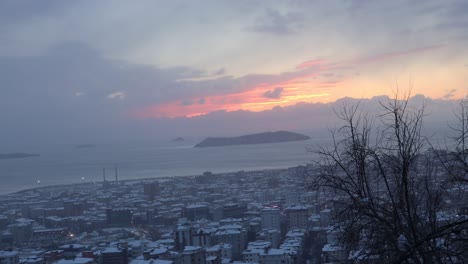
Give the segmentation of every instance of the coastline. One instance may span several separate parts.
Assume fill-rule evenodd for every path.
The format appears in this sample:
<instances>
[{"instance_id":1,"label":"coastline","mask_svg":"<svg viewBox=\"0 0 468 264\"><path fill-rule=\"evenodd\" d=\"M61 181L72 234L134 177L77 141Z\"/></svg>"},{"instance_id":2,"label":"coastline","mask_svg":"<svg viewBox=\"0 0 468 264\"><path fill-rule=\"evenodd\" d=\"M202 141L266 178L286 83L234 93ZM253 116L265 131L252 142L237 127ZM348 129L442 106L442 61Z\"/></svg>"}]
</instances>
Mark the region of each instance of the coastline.
<instances>
[{"instance_id":1,"label":"coastline","mask_svg":"<svg viewBox=\"0 0 468 264\"><path fill-rule=\"evenodd\" d=\"M206 171L214 173L227 173L240 170L251 171L270 169L281 169L309 164L315 157L307 152L307 146L312 145L315 141L233 146L218 148L199 148L174 146L170 147L155 144L137 145L131 144L113 145L109 147L92 149L85 152L66 149L51 150L40 157L36 159L8 160L0 164L0 174L3 178L3 183L0 187L0 196L25 190L51 186L99 182L103 180L102 168L109 169L108 180L114 177L113 169L117 166L119 180L132 180L139 179L199 175ZM186 141L182 146L188 146Z\"/></svg>"},{"instance_id":2,"label":"coastline","mask_svg":"<svg viewBox=\"0 0 468 264\"><path fill-rule=\"evenodd\" d=\"M58 184L39 186L32 187L6 193L0 193L0 198L12 195L12 196L37 190L45 190L50 189L51 191L55 189L60 188L69 189L75 187L80 187L89 185L92 186L99 184L103 185L104 181L90 181L88 182L69 183L63 184ZM221 177L240 172L248 173L252 173L252 174L264 171L274 171L279 172L297 168L302 167L300 164L296 166L278 167L266 167L261 169L249 170L232 170L220 172L212 172L212 177ZM164 176L156 177L148 177L127 179L123 179L119 180L119 183L123 183L125 184L134 182L149 181L161 180L177 178L193 178L201 175L204 173L199 173L201 174L183 175ZM110 180L106 182L114 182L116 181Z\"/></svg>"}]
</instances>

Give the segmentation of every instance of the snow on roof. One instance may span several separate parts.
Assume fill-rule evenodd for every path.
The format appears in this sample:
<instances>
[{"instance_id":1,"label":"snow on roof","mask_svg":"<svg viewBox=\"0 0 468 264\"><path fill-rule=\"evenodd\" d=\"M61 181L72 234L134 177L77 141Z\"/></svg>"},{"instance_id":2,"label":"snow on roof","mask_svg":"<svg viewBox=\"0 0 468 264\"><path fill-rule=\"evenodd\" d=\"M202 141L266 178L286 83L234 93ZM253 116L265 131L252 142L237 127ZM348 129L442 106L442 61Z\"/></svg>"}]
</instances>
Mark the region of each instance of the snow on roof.
<instances>
[{"instance_id":1,"label":"snow on roof","mask_svg":"<svg viewBox=\"0 0 468 264\"><path fill-rule=\"evenodd\" d=\"M327 244L323 246L322 251L325 252L332 252L344 250L343 247L329 244Z\"/></svg>"},{"instance_id":2,"label":"snow on roof","mask_svg":"<svg viewBox=\"0 0 468 264\"><path fill-rule=\"evenodd\" d=\"M121 250L117 249L119 248L112 247L108 247L110 248L107 248L100 252L103 253L121 253Z\"/></svg>"},{"instance_id":3,"label":"snow on roof","mask_svg":"<svg viewBox=\"0 0 468 264\"><path fill-rule=\"evenodd\" d=\"M134 260L130 261L130 264L173 264L173 261L166 260L162 260L156 259L157 260L152 259L150 260Z\"/></svg>"},{"instance_id":4,"label":"snow on roof","mask_svg":"<svg viewBox=\"0 0 468 264\"><path fill-rule=\"evenodd\" d=\"M267 253L263 252L262 251L261 255L284 255L285 253L286 252L282 249L270 249Z\"/></svg>"},{"instance_id":5,"label":"snow on roof","mask_svg":"<svg viewBox=\"0 0 468 264\"><path fill-rule=\"evenodd\" d=\"M67 259L64 259L60 260L55 264L84 264L93 263L94 259L92 258L82 258L78 257L74 259L65 260Z\"/></svg>"},{"instance_id":6,"label":"snow on roof","mask_svg":"<svg viewBox=\"0 0 468 264\"><path fill-rule=\"evenodd\" d=\"M190 209L205 208L209 206L206 204L192 204L190 205L189 205L185 208Z\"/></svg>"},{"instance_id":7,"label":"snow on roof","mask_svg":"<svg viewBox=\"0 0 468 264\"><path fill-rule=\"evenodd\" d=\"M0 251L0 257L11 257L16 255L19 253L16 251Z\"/></svg>"},{"instance_id":8,"label":"snow on roof","mask_svg":"<svg viewBox=\"0 0 468 264\"><path fill-rule=\"evenodd\" d=\"M264 253L265 250L264 249L254 248L249 248L245 250L244 250L242 254L242 255L247 254L257 254L261 255L259 254Z\"/></svg>"},{"instance_id":9,"label":"snow on roof","mask_svg":"<svg viewBox=\"0 0 468 264\"><path fill-rule=\"evenodd\" d=\"M197 251L203 248L196 246L185 246L184 250L184 254L185 253L193 251Z\"/></svg>"},{"instance_id":10,"label":"snow on roof","mask_svg":"<svg viewBox=\"0 0 468 264\"><path fill-rule=\"evenodd\" d=\"M155 248L157 249L153 249L150 254L153 255L159 255L164 253L168 251L168 249L164 248Z\"/></svg>"},{"instance_id":11,"label":"snow on roof","mask_svg":"<svg viewBox=\"0 0 468 264\"><path fill-rule=\"evenodd\" d=\"M308 208L307 206L301 205L297 205L293 206L286 208L286 210L307 210Z\"/></svg>"}]
</instances>

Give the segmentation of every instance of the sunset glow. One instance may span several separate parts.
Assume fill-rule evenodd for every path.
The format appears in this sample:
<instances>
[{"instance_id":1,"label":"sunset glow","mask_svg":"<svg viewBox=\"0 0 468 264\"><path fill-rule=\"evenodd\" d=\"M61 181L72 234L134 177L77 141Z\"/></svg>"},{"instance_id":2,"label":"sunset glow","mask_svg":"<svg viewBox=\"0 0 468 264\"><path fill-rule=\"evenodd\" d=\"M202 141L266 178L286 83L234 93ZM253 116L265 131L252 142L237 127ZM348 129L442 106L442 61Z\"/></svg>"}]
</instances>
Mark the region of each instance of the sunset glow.
<instances>
[{"instance_id":1,"label":"sunset glow","mask_svg":"<svg viewBox=\"0 0 468 264\"><path fill-rule=\"evenodd\" d=\"M252 86L239 86L243 91L234 93L216 94L199 97L184 98L134 109L130 115L139 119L172 117L193 117L220 110L229 111L245 110L255 112L269 110L278 106L282 107L294 105L300 103L324 103L331 102L343 97L364 98L370 98L377 95L384 95L393 96L396 90L401 89L416 94L422 94L431 98L444 98L457 99L466 96L466 89L444 88L459 86L461 80L468 81L465 67L452 66L451 71L443 71L429 59L435 56L445 47L439 45L408 50L388 52L338 61L328 61L323 59L311 60L300 63L291 70L280 74L267 77L265 81ZM402 75L394 71L395 67L408 68L409 64L410 74ZM421 64L407 63L415 60L428 62ZM238 82L243 83L241 76Z\"/></svg>"},{"instance_id":2,"label":"sunset glow","mask_svg":"<svg viewBox=\"0 0 468 264\"><path fill-rule=\"evenodd\" d=\"M6 143L28 139L33 142L54 142L58 139L95 142L95 138L107 140L111 137L127 138L140 136L151 139L195 135L202 136L279 129L308 129L306 119L315 118L317 124L324 125L333 113L330 107L353 98L359 100L393 97L396 92L444 102L465 98L468 94L468 3L462 0L392 1L189 1L116 0L110 1L30 1L0 0L0 28L2 35L0 46L0 109L5 115L0 116L0 136ZM53 126L55 131L45 130Z\"/></svg>"},{"instance_id":3,"label":"sunset glow","mask_svg":"<svg viewBox=\"0 0 468 264\"><path fill-rule=\"evenodd\" d=\"M330 94L326 92L326 88L334 86L338 83L329 83L312 80L308 80L309 76L304 74L304 76L292 79L287 81L274 84L262 84L242 92L223 95L217 95L202 97L196 97L183 101L172 101L167 103L150 106L134 112L134 116L138 118L163 117L178 117L182 116L191 117L206 114L210 112L222 110L229 111L243 110L252 111L260 111L269 110L276 106L287 106L296 104L302 102L323 102L330 101ZM276 90L278 94L272 94Z\"/></svg>"}]
</instances>

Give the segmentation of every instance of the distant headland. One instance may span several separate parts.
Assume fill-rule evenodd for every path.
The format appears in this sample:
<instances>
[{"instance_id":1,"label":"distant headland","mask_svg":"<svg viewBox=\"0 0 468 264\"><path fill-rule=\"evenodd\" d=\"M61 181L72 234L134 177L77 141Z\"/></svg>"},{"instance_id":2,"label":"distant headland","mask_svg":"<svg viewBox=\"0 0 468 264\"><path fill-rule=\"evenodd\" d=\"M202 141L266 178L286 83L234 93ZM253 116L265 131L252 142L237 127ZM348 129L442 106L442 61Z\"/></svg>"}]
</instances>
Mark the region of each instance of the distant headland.
<instances>
[{"instance_id":1,"label":"distant headland","mask_svg":"<svg viewBox=\"0 0 468 264\"><path fill-rule=\"evenodd\" d=\"M41 156L39 154L25 153L3 153L5 154L0 154L0 160L3 159L19 159L26 158L37 157Z\"/></svg>"},{"instance_id":2,"label":"distant headland","mask_svg":"<svg viewBox=\"0 0 468 264\"><path fill-rule=\"evenodd\" d=\"M237 137L209 137L205 139L201 142L195 145L196 148L203 147L213 147L222 146L239 145L258 144L275 143L295 141L302 141L310 139L310 137L302 134L292 132L284 131L278 131L276 132L267 132L255 134L246 135Z\"/></svg>"},{"instance_id":3,"label":"distant headland","mask_svg":"<svg viewBox=\"0 0 468 264\"><path fill-rule=\"evenodd\" d=\"M178 137L171 140L173 142L183 142L184 140L184 138L180 137Z\"/></svg>"}]
</instances>

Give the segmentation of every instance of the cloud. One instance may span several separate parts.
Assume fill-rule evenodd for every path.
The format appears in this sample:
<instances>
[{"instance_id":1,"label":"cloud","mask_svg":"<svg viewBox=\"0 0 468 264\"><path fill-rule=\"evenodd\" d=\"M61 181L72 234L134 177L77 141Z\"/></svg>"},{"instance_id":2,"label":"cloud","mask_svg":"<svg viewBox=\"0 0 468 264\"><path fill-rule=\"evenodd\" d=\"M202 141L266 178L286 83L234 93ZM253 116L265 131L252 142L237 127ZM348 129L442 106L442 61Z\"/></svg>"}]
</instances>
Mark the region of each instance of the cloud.
<instances>
[{"instance_id":1,"label":"cloud","mask_svg":"<svg viewBox=\"0 0 468 264\"><path fill-rule=\"evenodd\" d=\"M276 10L272 9L267 9L263 15L257 19L254 25L250 29L256 32L275 34L281 35L295 33L299 31L299 29L303 27L304 19L303 13L295 12L290 12L283 14Z\"/></svg>"},{"instance_id":2,"label":"cloud","mask_svg":"<svg viewBox=\"0 0 468 264\"><path fill-rule=\"evenodd\" d=\"M184 106L188 106L193 104L194 103L190 100L183 100L180 105Z\"/></svg>"},{"instance_id":3,"label":"cloud","mask_svg":"<svg viewBox=\"0 0 468 264\"><path fill-rule=\"evenodd\" d=\"M170 139L175 131L186 131L187 135L181 135L185 138L191 137L222 136L233 136L257 132L284 130L302 131L311 134L315 140L331 138L328 132L330 128L338 127L342 124L335 114L334 109L340 109L344 106L360 105L362 111L377 115L383 114L381 103L385 103L392 99L387 96L376 96L369 99L345 98L329 103L300 103L293 105L281 107L275 107L270 110L256 112L248 111L215 111L202 116L170 118L155 118L150 122L157 130L159 135L165 135ZM416 96L410 100L410 106L417 108L425 102L426 111L425 122L426 132L431 135L435 131L440 131L447 128L447 123L452 124L456 121L452 113L457 106L456 100L447 100L431 99L426 97ZM138 124L142 125L146 123L142 119Z\"/></svg>"},{"instance_id":4,"label":"cloud","mask_svg":"<svg viewBox=\"0 0 468 264\"><path fill-rule=\"evenodd\" d=\"M158 112L151 113L150 117L190 115L202 114L223 109L233 111L244 108L249 110L254 105L242 105L266 100L261 96L268 88L274 93L274 88L302 77L317 74L315 68L310 68L274 74L254 74L238 77L225 76L212 79L204 79L199 77L206 77L203 71L186 67L162 67L134 64L104 57L101 53L81 43L65 43L51 49L42 55L14 57L0 57L0 66L2 94L0 98L0 111L10 113L6 115L0 115L0 123L5 124L5 128L0 131L0 140L8 142L19 142L14 138L27 138L32 142L64 142L71 140L100 138L105 139L109 137L105 132L111 127L121 132L112 135L119 138L131 134L135 126L132 122L140 122L129 115L136 110L156 106L161 108L155 108ZM274 107L265 104L264 109ZM37 132L32 136L28 130ZM292 85L303 85L297 82ZM50 127L56 128L51 132Z\"/></svg>"},{"instance_id":5,"label":"cloud","mask_svg":"<svg viewBox=\"0 0 468 264\"><path fill-rule=\"evenodd\" d=\"M424 46L406 50L402 50L389 52L385 52L374 55L358 58L348 61L345 62L348 64L358 64L356 65L378 62L385 62L385 61L401 57L408 56L421 53L433 51L437 49L439 49L444 46L442 45L434 45L430 46Z\"/></svg>"},{"instance_id":6,"label":"cloud","mask_svg":"<svg viewBox=\"0 0 468 264\"><path fill-rule=\"evenodd\" d=\"M253 6L247 1L185 1L182 5L176 1L160 1L142 0L137 4L131 1L64 1L60 0L32 1L0 0L0 88L0 111L9 114L0 116L0 140L20 142L19 138L30 138L31 142L48 136L53 143L59 138L65 141L75 138L108 138L107 127L114 127L119 132L131 134L135 128L148 128L157 118L147 122L131 119L128 113L143 108L162 106L160 113L189 115L225 109L248 119L255 114L237 113L238 108L261 111L280 104L283 108L301 101L313 101L311 96L323 96L319 101L328 101L350 94L365 97L375 93L386 93L377 86L383 83L371 78L392 79L395 72L412 71L427 82L431 82L434 73L435 82L430 92L442 98L444 91L441 87L461 87L464 76L459 76L460 65L466 65L467 52L466 48L467 2L460 0L409 2L404 0L386 1L276 1ZM334 73L345 85L323 82L324 74ZM390 61L410 57L414 61L392 68ZM278 87L283 88L278 98L264 99L265 90L273 94ZM382 63L371 70L380 71L369 78L369 70L357 66ZM177 126L203 130L196 125L181 124ZM359 71L359 76L351 80L349 76ZM154 130L149 129L149 137L154 136ZM156 126L167 124L159 120ZM180 106L185 101L193 104ZM168 129L177 127L172 122ZM465 35L464 41L456 39ZM426 43L419 48L416 43ZM447 43L443 47L436 43Z\"/></svg>"},{"instance_id":7,"label":"cloud","mask_svg":"<svg viewBox=\"0 0 468 264\"><path fill-rule=\"evenodd\" d=\"M451 90L441 98L445 99L450 99L454 97L457 90L455 89L453 89Z\"/></svg>"},{"instance_id":8,"label":"cloud","mask_svg":"<svg viewBox=\"0 0 468 264\"><path fill-rule=\"evenodd\" d=\"M185 89L190 89L188 84L183 87L179 87L179 80L188 76L197 76L198 72L184 67L160 68L151 66L132 64L105 58L98 52L85 45L76 43L68 43L55 47L42 55L14 57L0 57L0 84L2 91L0 98L0 111L10 113L6 115L0 115L0 122L8 128L0 130L0 141L18 142L16 135L21 135L33 142L60 142L67 141L71 138L105 138L106 127L119 127L123 134L128 133L129 129L120 127L131 123L130 119L125 116L129 109L148 104L160 103L171 100L184 98ZM33 130L37 132L32 135L28 132Z\"/></svg>"},{"instance_id":9,"label":"cloud","mask_svg":"<svg viewBox=\"0 0 468 264\"><path fill-rule=\"evenodd\" d=\"M273 90L270 90L266 91L263 95L263 97L271 99L278 99L280 98L282 93L284 89L285 88L279 87L278 87Z\"/></svg>"},{"instance_id":10,"label":"cloud","mask_svg":"<svg viewBox=\"0 0 468 264\"><path fill-rule=\"evenodd\" d=\"M125 92L120 91L116 91L116 92L111 93L107 95L107 98L110 99L117 99L121 100L125 99L126 95Z\"/></svg>"},{"instance_id":11,"label":"cloud","mask_svg":"<svg viewBox=\"0 0 468 264\"><path fill-rule=\"evenodd\" d=\"M308 68L314 66L319 66L327 63L327 61L320 59L315 59L317 60L312 60L306 61L296 66L296 69L301 69Z\"/></svg>"},{"instance_id":12,"label":"cloud","mask_svg":"<svg viewBox=\"0 0 468 264\"><path fill-rule=\"evenodd\" d=\"M220 68L219 70L215 71L214 75L224 75L226 73L225 68Z\"/></svg>"},{"instance_id":13,"label":"cloud","mask_svg":"<svg viewBox=\"0 0 468 264\"><path fill-rule=\"evenodd\" d=\"M236 78L228 76L213 79L187 80L179 81L181 98L186 98L195 103L200 97L208 99L208 103L202 105L193 103L184 108L180 108L180 100L172 101L168 100L162 103L156 102L133 109L130 114L137 118L152 118L200 115L219 110L235 111L241 109L245 110L260 111L270 109L276 105L284 106L302 102L328 101L343 96L349 95L369 97L375 92L359 93L359 87L349 87L354 78L363 78L361 74L355 75L360 66L375 63L385 62L403 57L431 51L439 48L441 46L425 46L407 50L377 53L373 55L358 57L354 59L336 61L312 60L299 64L295 70L274 74L252 74ZM380 93L387 93L391 90L380 89Z\"/></svg>"},{"instance_id":14,"label":"cloud","mask_svg":"<svg viewBox=\"0 0 468 264\"><path fill-rule=\"evenodd\" d=\"M0 21L3 25L6 23L10 24L16 23L36 17L41 15L45 15L53 13L63 11L64 7L75 4L71 3L66 3L63 1L58 0L36 1L23 1L9 0L0 1Z\"/></svg>"},{"instance_id":15,"label":"cloud","mask_svg":"<svg viewBox=\"0 0 468 264\"><path fill-rule=\"evenodd\" d=\"M443 47L443 45L433 45L431 46L423 46L405 50L389 51L380 52L372 55L363 56L348 60L343 60L334 62L328 61L321 59L316 59L303 62L296 66L296 69L319 68L339 68L348 67L367 64L380 62L384 62L395 59L433 51L439 49ZM327 75L333 75L333 73L324 73Z\"/></svg>"},{"instance_id":16,"label":"cloud","mask_svg":"<svg viewBox=\"0 0 468 264\"><path fill-rule=\"evenodd\" d=\"M218 110L223 108L223 102L228 102L239 109L244 100L243 96L261 98L265 90L279 87L288 82L294 82L299 78L318 74L319 70L312 67L275 74L252 74L239 77L225 76L208 79L203 71L186 67L161 67L133 64L122 61L108 59L104 57L97 51L84 44L71 42L57 46L40 56L0 57L0 71L2 75L0 83L5 89L4 96L0 97L0 105L8 105L16 110L22 102L26 107L15 113L37 112L38 107L44 110L44 115L55 113L58 106L64 108L61 112L65 119L67 114L75 116L82 114L84 119L87 112L96 111L106 115L106 119L116 118L136 109L175 102L180 106L182 101L186 107L190 103L198 105L215 104ZM108 105L114 100L120 100L123 103ZM258 94L248 93L255 88ZM77 102L76 97L87 96ZM41 100L54 103L42 104ZM23 97L30 94L31 100ZM299 82L290 85L301 85ZM106 107L106 112L100 109ZM16 101L17 105L10 105Z\"/></svg>"}]
</instances>

